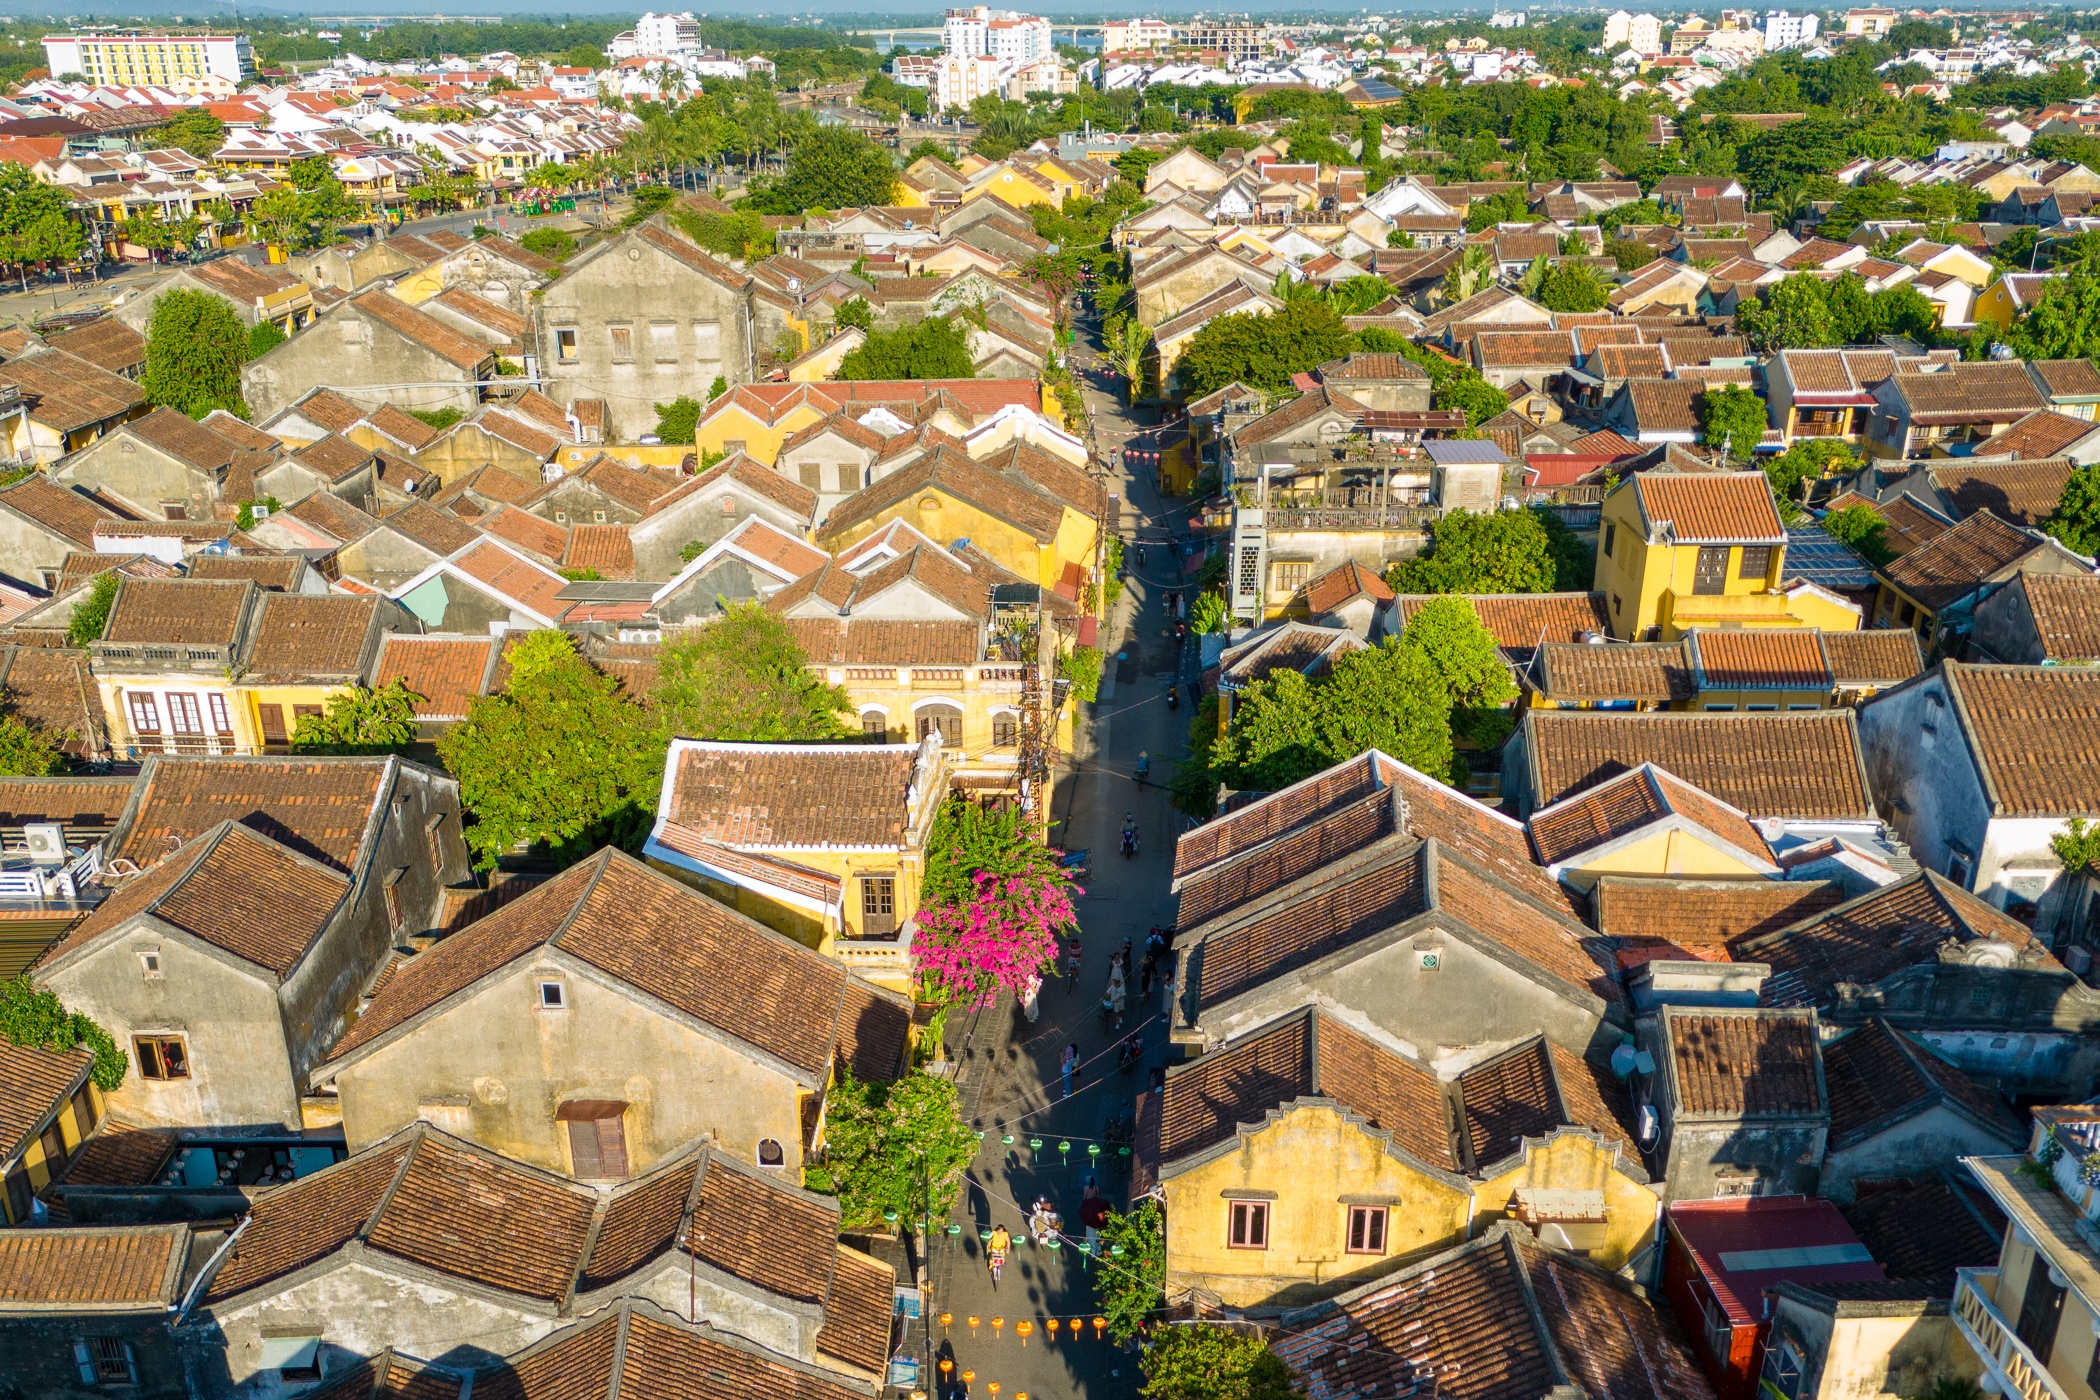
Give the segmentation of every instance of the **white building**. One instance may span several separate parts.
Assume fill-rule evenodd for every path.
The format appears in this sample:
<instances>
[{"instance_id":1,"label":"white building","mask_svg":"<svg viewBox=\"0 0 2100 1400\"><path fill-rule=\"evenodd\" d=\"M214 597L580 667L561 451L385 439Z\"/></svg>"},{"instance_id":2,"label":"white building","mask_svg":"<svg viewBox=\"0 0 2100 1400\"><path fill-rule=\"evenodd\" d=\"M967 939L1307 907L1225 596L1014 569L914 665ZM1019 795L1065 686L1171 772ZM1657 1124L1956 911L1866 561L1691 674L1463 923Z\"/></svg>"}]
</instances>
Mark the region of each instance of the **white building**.
<instances>
[{"instance_id":1,"label":"white building","mask_svg":"<svg viewBox=\"0 0 2100 1400\"><path fill-rule=\"evenodd\" d=\"M1492 28L1515 28L1524 27L1526 23L1526 12L1508 12L1496 11L1491 16L1489 23Z\"/></svg>"},{"instance_id":2,"label":"white building","mask_svg":"<svg viewBox=\"0 0 2100 1400\"><path fill-rule=\"evenodd\" d=\"M699 23L691 12L661 14L645 13L637 22L634 32L639 54L673 56L702 49Z\"/></svg>"},{"instance_id":3,"label":"white building","mask_svg":"<svg viewBox=\"0 0 2100 1400\"><path fill-rule=\"evenodd\" d=\"M1603 38L1603 47L1608 54L1627 49L1644 54L1652 54L1661 52L1660 22L1656 16L1649 14L1634 15L1622 10L1614 13L1606 21Z\"/></svg>"},{"instance_id":4,"label":"white building","mask_svg":"<svg viewBox=\"0 0 2100 1400\"><path fill-rule=\"evenodd\" d=\"M989 51L988 42L990 11L986 6L977 6L969 9L952 9L946 12L943 30L943 51L945 55L960 57L972 57L984 55Z\"/></svg>"},{"instance_id":5,"label":"white building","mask_svg":"<svg viewBox=\"0 0 2100 1400\"><path fill-rule=\"evenodd\" d=\"M43 40L47 67L55 78L77 73L97 87L157 87L185 94L225 92L255 79L256 70L249 38L244 34L163 34L128 32L45 36Z\"/></svg>"},{"instance_id":6,"label":"white building","mask_svg":"<svg viewBox=\"0 0 2100 1400\"><path fill-rule=\"evenodd\" d=\"M1054 57L1053 36L1050 22L1045 18L1007 12L1003 15L994 15L988 22L988 52L993 56L1015 64L1032 64Z\"/></svg>"},{"instance_id":7,"label":"white building","mask_svg":"<svg viewBox=\"0 0 2100 1400\"><path fill-rule=\"evenodd\" d=\"M1785 10L1774 10L1766 13L1764 25L1764 46L1767 51L1776 51L1804 46L1815 41L1818 33L1819 17L1813 13L1794 15Z\"/></svg>"},{"instance_id":8,"label":"white building","mask_svg":"<svg viewBox=\"0 0 2100 1400\"><path fill-rule=\"evenodd\" d=\"M890 68L893 81L901 85L931 90L940 59L932 55L901 54L892 58Z\"/></svg>"},{"instance_id":9,"label":"white building","mask_svg":"<svg viewBox=\"0 0 2100 1400\"><path fill-rule=\"evenodd\" d=\"M989 55L968 55L944 54L938 61L932 75L931 91L934 111L942 111L952 108L966 108L978 97L1001 92L1012 65Z\"/></svg>"},{"instance_id":10,"label":"white building","mask_svg":"<svg viewBox=\"0 0 2100 1400\"><path fill-rule=\"evenodd\" d=\"M1103 47L1105 52L1115 53L1173 47L1174 31L1172 26L1157 18L1141 18L1124 21L1111 21L1103 25Z\"/></svg>"}]
</instances>

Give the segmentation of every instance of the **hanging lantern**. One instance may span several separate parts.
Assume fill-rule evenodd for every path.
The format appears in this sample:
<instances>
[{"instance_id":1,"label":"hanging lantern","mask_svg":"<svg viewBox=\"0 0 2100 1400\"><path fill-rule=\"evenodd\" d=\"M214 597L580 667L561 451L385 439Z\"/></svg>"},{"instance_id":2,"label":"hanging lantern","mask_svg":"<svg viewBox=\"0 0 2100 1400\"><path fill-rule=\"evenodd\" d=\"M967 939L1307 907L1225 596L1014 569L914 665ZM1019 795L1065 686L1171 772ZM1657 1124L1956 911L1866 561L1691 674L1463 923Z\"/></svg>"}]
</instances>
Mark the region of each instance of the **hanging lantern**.
<instances>
[{"instance_id":1,"label":"hanging lantern","mask_svg":"<svg viewBox=\"0 0 2100 1400\"><path fill-rule=\"evenodd\" d=\"M1093 1320L1093 1325L1098 1340L1105 1331L1107 1324L1105 1317L1097 1316Z\"/></svg>"},{"instance_id":2,"label":"hanging lantern","mask_svg":"<svg viewBox=\"0 0 2100 1400\"><path fill-rule=\"evenodd\" d=\"M1017 1336L1021 1339L1022 1347L1026 1347L1028 1337L1033 1334L1034 1328L1033 1323L1025 1318L1016 1323Z\"/></svg>"}]
</instances>

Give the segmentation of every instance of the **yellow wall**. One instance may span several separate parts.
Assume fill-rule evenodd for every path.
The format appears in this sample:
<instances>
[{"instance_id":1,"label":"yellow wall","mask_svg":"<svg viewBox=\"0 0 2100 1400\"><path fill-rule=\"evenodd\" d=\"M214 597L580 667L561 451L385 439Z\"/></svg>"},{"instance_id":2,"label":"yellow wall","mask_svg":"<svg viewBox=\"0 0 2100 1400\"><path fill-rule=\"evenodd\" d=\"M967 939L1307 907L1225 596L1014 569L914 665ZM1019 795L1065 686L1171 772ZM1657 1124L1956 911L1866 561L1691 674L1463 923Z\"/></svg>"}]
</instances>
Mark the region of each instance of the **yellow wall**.
<instances>
[{"instance_id":1,"label":"yellow wall","mask_svg":"<svg viewBox=\"0 0 2100 1400\"><path fill-rule=\"evenodd\" d=\"M696 432L696 449L702 452L723 452L728 441L742 440L746 454L768 466L773 465L783 442L824 416L815 407L805 404L797 405L774 423L768 424L734 403L703 419Z\"/></svg>"},{"instance_id":2,"label":"yellow wall","mask_svg":"<svg viewBox=\"0 0 2100 1400\"><path fill-rule=\"evenodd\" d=\"M1972 306L1972 321L1979 325L1986 321L1990 321L2000 328L2008 326L2019 317L2003 277L1978 295Z\"/></svg>"},{"instance_id":3,"label":"yellow wall","mask_svg":"<svg viewBox=\"0 0 2100 1400\"><path fill-rule=\"evenodd\" d=\"M1631 844L1599 855L1595 860L1571 862L1561 868L1559 877L1583 891L1590 890L1601 876L1612 874L1659 877L1768 879L1767 871L1757 870L1688 833L1673 830L1658 832Z\"/></svg>"},{"instance_id":4,"label":"yellow wall","mask_svg":"<svg viewBox=\"0 0 2100 1400\"><path fill-rule=\"evenodd\" d=\"M1694 595L1699 547L1692 545L1648 544L1645 538L1632 480L1627 481L1607 497L1603 509L1594 587L1605 594L1611 634L1621 639L1640 639L1649 629L1679 617L1678 632L1700 624L1692 615L1714 609L1724 599L1731 600L1718 612L1751 625L1799 626L1801 622L1786 611L1786 599L1779 595L1743 602L1776 587L1784 574L1785 547L1774 547L1766 573L1750 580L1738 577L1743 549L1731 545L1722 595ZM1614 536L1612 552L1607 557L1601 545L1607 532ZM1674 639L1665 627L1664 640Z\"/></svg>"},{"instance_id":5,"label":"yellow wall","mask_svg":"<svg viewBox=\"0 0 2100 1400\"><path fill-rule=\"evenodd\" d=\"M1671 708L1684 711L1701 712L1718 708L1740 710L1752 708L1786 710L1806 708L1830 708L1834 703L1834 690L1816 690L1790 691L1763 690L1759 691L1715 690L1702 691L1690 700L1675 703Z\"/></svg>"},{"instance_id":6,"label":"yellow wall","mask_svg":"<svg viewBox=\"0 0 2100 1400\"><path fill-rule=\"evenodd\" d=\"M1061 196L1048 191L1020 174L1009 170L1000 172L973 190L964 190L962 197L963 204L967 204L980 197L991 196L1016 209L1023 209L1038 205L1055 209L1061 202Z\"/></svg>"},{"instance_id":7,"label":"yellow wall","mask_svg":"<svg viewBox=\"0 0 2100 1400\"><path fill-rule=\"evenodd\" d=\"M1617 1270L1650 1244L1657 1216L1658 1191L1619 1171L1613 1151L1585 1133L1564 1132L1544 1143L1527 1148L1523 1164L1505 1174L1479 1183L1474 1192L1476 1214L1471 1233L1477 1234L1509 1211L1513 1193L1520 1188L1557 1189L1604 1192L1606 1223L1605 1243L1589 1253L1592 1260L1607 1269Z\"/></svg>"},{"instance_id":8,"label":"yellow wall","mask_svg":"<svg viewBox=\"0 0 2100 1400\"><path fill-rule=\"evenodd\" d=\"M1193 1287L1217 1293L1228 1307L1307 1303L1389 1271L1413 1258L1462 1241L1466 1234L1473 1193L1462 1184L1430 1175L1393 1157L1385 1143L1351 1122L1336 1108L1305 1105L1249 1136L1241 1149L1166 1180L1167 1290L1170 1297ZM1235 1191L1271 1192L1268 1247L1262 1251L1229 1247L1229 1196ZM1377 1256L1346 1253L1348 1209L1343 1197L1389 1206L1387 1251Z\"/></svg>"},{"instance_id":9,"label":"yellow wall","mask_svg":"<svg viewBox=\"0 0 2100 1400\"><path fill-rule=\"evenodd\" d=\"M46 1158L41 1132L30 1141L21 1159L20 1168L27 1176L32 1191L41 1192L50 1182L53 1176L80 1147L83 1139L71 1108L69 1099L57 1107L55 1123L59 1130L65 1155L55 1164ZM84 1086L91 1102L95 1121L98 1125L106 1112L102 1091L90 1081ZM3 1196L0 1192L0 1217L11 1223L17 1223Z\"/></svg>"},{"instance_id":10,"label":"yellow wall","mask_svg":"<svg viewBox=\"0 0 2100 1400\"><path fill-rule=\"evenodd\" d=\"M1006 569L1047 588L1060 582L1067 562L1076 563L1090 575L1094 560L1096 526L1093 518L1066 507L1056 539L1049 545L1038 544L1034 536L942 491L931 489L916 494L822 541L823 547L836 555L895 519L904 520L937 541L967 538Z\"/></svg>"},{"instance_id":11,"label":"yellow wall","mask_svg":"<svg viewBox=\"0 0 2100 1400\"><path fill-rule=\"evenodd\" d=\"M425 301L445 290L441 264L433 264L397 279L394 284L394 294L402 300L412 305Z\"/></svg>"},{"instance_id":12,"label":"yellow wall","mask_svg":"<svg viewBox=\"0 0 2100 1400\"><path fill-rule=\"evenodd\" d=\"M449 485L484 466L493 465L537 488L542 482L543 459L534 453L497 438L474 422L459 426L416 452L417 465L437 474L443 483Z\"/></svg>"},{"instance_id":13,"label":"yellow wall","mask_svg":"<svg viewBox=\"0 0 2100 1400\"><path fill-rule=\"evenodd\" d=\"M840 335L818 349L819 353L813 358L803 358L788 372L791 382L820 382L834 377L841 361L862 342L855 337Z\"/></svg>"}]
</instances>

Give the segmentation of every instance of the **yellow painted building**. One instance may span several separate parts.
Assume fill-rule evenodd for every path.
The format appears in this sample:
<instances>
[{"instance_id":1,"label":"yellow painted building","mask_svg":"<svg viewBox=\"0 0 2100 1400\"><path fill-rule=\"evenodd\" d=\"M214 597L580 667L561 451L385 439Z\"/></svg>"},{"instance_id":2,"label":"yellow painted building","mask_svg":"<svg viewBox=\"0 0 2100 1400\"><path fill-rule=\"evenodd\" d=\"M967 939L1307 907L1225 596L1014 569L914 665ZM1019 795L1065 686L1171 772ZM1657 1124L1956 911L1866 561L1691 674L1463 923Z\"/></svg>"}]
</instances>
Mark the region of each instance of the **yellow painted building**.
<instances>
[{"instance_id":1,"label":"yellow painted building","mask_svg":"<svg viewBox=\"0 0 2100 1400\"><path fill-rule=\"evenodd\" d=\"M1605 875L1706 879L1774 879L1782 874L1766 841L1744 813L1648 762L1584 792L1534 812L1527 825L1539 863L1567 886L1586 893Z\"/></svg>"},{"instance_id":2,"label":"yellow painted building","mask_svg":"<svg viewBox=\"0 0 2100 1400\"><path fill-rule=\"evenodd\" d=\"M30 1218L33 1199L70 1160L105 1115L103 1093L87 1078L93 1066L92 1051L84 1047L60 1053L0 1040L0 1082L8 1086L12 1141L0 1141L0 1164L5 1170L4 1204L0 1204L0 1216L7 1224L20 1225Z\"/></svg>"},{"instance_id":3,"label":"yellow painted building","mask_svg":"<svg viewBox=\"0 0 2100 1400\"><path fill-rule=\"evenodd\" d=\"M1538 1037L1447 1082L1395 1049L1308 1007L1170 1071L1164 1087L1139 1099L1135 1193L1158 1187L1167 1219L1165 1287L1170 1303L1196 1298L1234 1308L1268 1312L1303 1306L1465 1241L1497 1219L1515 1219L1551 1242L1615 1269L1651 1246L1659 1200L1632 1150L1623 1111L1604 1106L1609 1076Z\"/></svg>"},{"instance_id":4,"label":"yellow painted building","mask_svg":"<svg viewBox=\"0 0 2100 1400\"><path fill-rule=\"evenodd\" d=\"M1858 614L1828 604L1826 595L1784 591L1787 536L1762 471L1704 474L1649 472L1629 477L1604 500L1594 587L1605 596L1610 633L1621 640L1674 639L1695 628L1794 628L1814 625L1845 631L1858 626Z\"/></svg>"}]
</instances>

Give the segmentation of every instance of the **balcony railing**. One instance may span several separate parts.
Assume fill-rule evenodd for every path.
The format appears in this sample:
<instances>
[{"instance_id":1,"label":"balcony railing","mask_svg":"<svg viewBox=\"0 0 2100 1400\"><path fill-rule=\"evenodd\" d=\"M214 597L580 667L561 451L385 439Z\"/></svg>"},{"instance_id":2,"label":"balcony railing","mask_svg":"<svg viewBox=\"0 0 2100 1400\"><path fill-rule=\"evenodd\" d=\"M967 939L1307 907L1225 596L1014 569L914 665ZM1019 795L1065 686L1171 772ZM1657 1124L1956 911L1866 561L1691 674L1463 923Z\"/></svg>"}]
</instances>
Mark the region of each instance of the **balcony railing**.
<instances>
[{"instance_id":1,"label":"balcony railing","mask_svg":"<svg viewBox=\"0 0 2100 1400\"><path fill-rule=\"evenodd\" d=\"M1334 530L1338 531L1415 529L1426 531L1440 512L1434 507L1394 503L1385 505L1372 504L1349 506L1327 505L1307 507L1268 507L1265 522L1270 533L1291 530Z\"/></svg>"},{"instance_id":2,"label":"balcony railing","mask_svg":"<svg viewBox=\"0 0 2100 1400\"><path fill-rule=\"evenodd\" d=\"M1998 1269L1958 1269L1952 1312L1958 1329L1978 1355L1987 1374L1997 1381L2003 1392L2027 1400L2069 1400L2069 1394L2052 1379L2043 1363L2019 1337L1997 1308L1992 1298L2000 1274Z\"/></svg>"}]
</instances>

